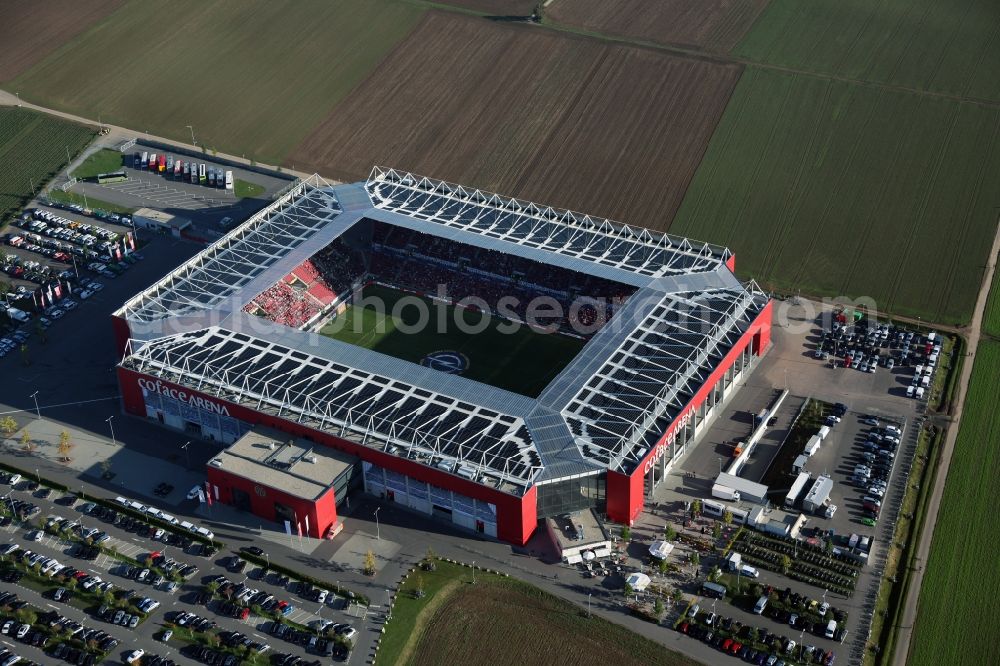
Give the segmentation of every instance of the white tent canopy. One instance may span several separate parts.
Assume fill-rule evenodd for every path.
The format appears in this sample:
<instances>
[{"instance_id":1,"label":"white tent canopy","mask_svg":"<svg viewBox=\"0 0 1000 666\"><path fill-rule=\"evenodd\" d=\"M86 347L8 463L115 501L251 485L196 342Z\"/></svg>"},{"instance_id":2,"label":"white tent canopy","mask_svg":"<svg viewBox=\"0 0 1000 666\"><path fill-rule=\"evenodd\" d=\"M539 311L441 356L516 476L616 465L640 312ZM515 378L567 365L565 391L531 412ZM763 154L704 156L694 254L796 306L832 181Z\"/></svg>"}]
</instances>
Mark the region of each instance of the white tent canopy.
<instances>
[{"instance_id":1,"label":"white tent canopy","mask_svg":"<svg viewBox=\"0 0 1000 666\"><path fill-rule=\"evenodd\" d=\"M663 560L671 553L674 548L674 545L668 542L661 540L653 542L649 549L650 554L655 558Z\"/></svg>"},{"instance_id":2,"label":"white tent canopy","mask_svg":"<svg viewBox=\"0 0 1000 666\"><path fill-rule=\"evenodd\" d=\"M626 583L634 590L638 592L642 591L650 584L651 580L647 575L640 573L633 573L627 578Z\"/></svg>"}]
</instances>

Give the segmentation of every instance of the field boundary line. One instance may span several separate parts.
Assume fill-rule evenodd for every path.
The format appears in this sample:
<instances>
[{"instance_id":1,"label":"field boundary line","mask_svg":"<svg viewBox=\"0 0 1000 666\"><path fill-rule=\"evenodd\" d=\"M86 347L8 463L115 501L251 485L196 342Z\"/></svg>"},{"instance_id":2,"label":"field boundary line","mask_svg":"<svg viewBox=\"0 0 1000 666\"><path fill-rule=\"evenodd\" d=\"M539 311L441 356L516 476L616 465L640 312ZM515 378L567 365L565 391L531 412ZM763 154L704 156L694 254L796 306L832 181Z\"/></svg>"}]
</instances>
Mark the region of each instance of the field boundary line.
<instances>
[{"instance_id":1,"label":"field boundary line","mask_svg":"<svg viewBox=\"0 0 1000 666\"><path fill-rule=\"evenodd\" d=\"M923 566L915 567L910 587L901 601L904 610L900 618L893 662L893 666L905 666L914 635L913 629L917 620L917 609L928 557L935 530L936 522L961 421L964 403L976 357L981 336L981 324L996 269L997 256L1000 251L1000 224L996 230L983 281L973 315L967 343L968 357L962 367L961 375L955 388L955 413L945 436L938 469L933 482L923 523L920 527L919 540L913 548L913 562L923 562Z\"/></svg>"},{"instance_id":2,"label":"field boundary line","mask_svg":"<svg viewBox=\"0 0 1000 666\"><path fill-rule=\"evenodd\" d=\"M406 642L402 647L398 656L397 666L404 666L408 663L413 652L418 644L429 621L436 613L439 607L455 593L460 585L464 584L463 579L453 579L440 588L433 598L422 608L415 618L412 630Z\"/></svg>"}]
</instances>

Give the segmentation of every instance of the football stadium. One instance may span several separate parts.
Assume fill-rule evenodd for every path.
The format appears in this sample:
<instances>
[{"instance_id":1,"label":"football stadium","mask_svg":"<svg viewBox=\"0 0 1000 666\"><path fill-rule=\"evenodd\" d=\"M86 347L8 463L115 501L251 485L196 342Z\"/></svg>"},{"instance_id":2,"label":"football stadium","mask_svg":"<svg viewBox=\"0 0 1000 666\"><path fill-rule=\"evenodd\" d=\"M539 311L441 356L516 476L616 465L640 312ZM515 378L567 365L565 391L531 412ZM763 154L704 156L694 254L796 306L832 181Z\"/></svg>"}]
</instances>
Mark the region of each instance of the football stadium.
<instances>
[{"instance_id":1,"label":"football stadium","mask_svg":"<svg viewBox=\"0 0 1000 666\"><path fill-rule=\"evenodd\" d=\"M738 387L770 345L771 305L766 293L734 277L735 256L727 249L381 167L364 182L333 186L317 176L294 182L273 203L127 303L114 316L124 411L186 433L220 450L206 468L214 499L321 538L337 532L337 509L352 492L367 492L468 530L523 546L543 519L591 507L614 522L631 523L643 509L645 499Z\"/></svg>"}]
</instances>

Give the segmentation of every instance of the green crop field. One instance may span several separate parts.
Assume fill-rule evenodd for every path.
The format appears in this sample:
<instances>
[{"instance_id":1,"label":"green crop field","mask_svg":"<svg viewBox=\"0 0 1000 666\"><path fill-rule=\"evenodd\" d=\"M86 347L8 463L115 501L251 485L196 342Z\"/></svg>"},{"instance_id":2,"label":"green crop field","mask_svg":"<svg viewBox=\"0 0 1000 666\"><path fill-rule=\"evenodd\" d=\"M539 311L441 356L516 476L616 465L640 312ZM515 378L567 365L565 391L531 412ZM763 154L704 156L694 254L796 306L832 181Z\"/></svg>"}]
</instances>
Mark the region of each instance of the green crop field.
<instances>
[{"instance_id":1,"label":"green crop field","mask_svg":"<svg viewBox=\"0 0 1000 666\"><path fill-rule=\"evenodd\" d=\"M323 335L418 364L429 354L440 351L454 351L468 359L468 368L461 374L465 377L507 390L532 397L536 396L583 347L583 340L562 335L540 333L522 325L514 331L506 331L510 323L494 316L480 332L468 332L480 326L482 314L433 303L426 299L419 299L426 307L429 318L425 326L418 326L419 316L417 308L410 305L397 308L397 304L406 294L381 287L367 287L364 292L364 299L380 299L383 306L350 307L322 329ZM458 316L469 327L463 332L456 323ZM444 315L446 326L438 328L439 313Z\"/></svg>"},{"instance_id":2,"label":"green crop field","mask_svg":"<svg viewBox=\"0 0 1000 666\"><path fill-rule=\"evenodd\" d=\"M735 50L735 54L757 62L965 97L1000 101L1000 32L1000 3L992 0L821 0L773 0Z\"/></svg>"},{"instance_id":3,"label":"green crop field","mask_svg":"<svg viewBox=\"0 0 1000 666\"><path fill-rule=\"evenodd\" d=\"M966 323L970 318L996 228L1000 189L1000 111L975 104L788 73L748 68L738 85L669 231L733 247L739 272L777 290L827 296L871 297L880 309L943 323Z\"/></svg>"},{"instance_id":4,"label":"green crop field","mask_svg":"<svg viewBox=\"0 0 1000 666\"><path fill-rule=\"evenodd\" d=\"M409 575L396 597L391 621L387 623L378 654L378 662L403 666L454 664L491 666L498 663L497 655L503 655L502 664L572 664L580 666L696 666L700 662L672 651L653 641L600 617L586 617L585 610L523 582L479 571L473 586L471 569L439 560L435 572L422 571ZM424 597L416 598L413 593L418 584L424 592Z\"/></svg>"},{"instance_id":5,"label":"green crop field","mask_svg":"<svg viewBox=\"0 0 1000 666\"><path fill-rule=\"evenodd\" d=\"M208 2L181 0L169 3L129 2L16 78L6 89L19 91L24 100L183 141L191 141L190 124L199 144L270 163L279 163L414 25L424 11L417 5L359 0L301 0L295 3L248 0L241 2Z\"/></svg>"},{"instance_id":6,"label":"green crop field","mask_svg":"<svg viewBox=\"0 0 1000 666\"><path fill-rule=\"evenodd\" d=\"M17 107L0 108L0 220L5 220L26 204L32 196L66 164L67 150L71 156L77 155L91 140L96 132L88 127Z\"/></svg>"},{"instance_id":7,"label":"green crop field","mask_svg":"<svg viewBox=\"0 0 1000 666\"><path fill-rule=\"evenodd\" d=\"M1000 373L1000 342L984 341L979 346L959 431L938 516L920 595L914 638L909 653L909 666L936 666L940 664L972 664L993 663L986 653L1000 637L994 616L1000 594L1000 572L996 565L1000 539L994 525L994 509L1000 490L1000 477L996 474L1000 461L1000 410L996 410L996 383Z\"/></svg>"}]
</instances>

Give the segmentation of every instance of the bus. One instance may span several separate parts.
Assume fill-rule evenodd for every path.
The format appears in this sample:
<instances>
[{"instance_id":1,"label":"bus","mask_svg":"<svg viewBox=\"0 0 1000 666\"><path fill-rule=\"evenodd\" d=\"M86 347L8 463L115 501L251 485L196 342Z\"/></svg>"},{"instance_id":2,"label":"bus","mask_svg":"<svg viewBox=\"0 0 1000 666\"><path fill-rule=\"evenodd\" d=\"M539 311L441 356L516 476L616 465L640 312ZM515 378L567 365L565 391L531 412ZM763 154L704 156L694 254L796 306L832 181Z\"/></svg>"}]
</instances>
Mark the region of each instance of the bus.
<instances>
[{"instance_id":1,"label":"bus","mask_svg":"<svg viewBox=\"0 0 1000 666\"><path fill-rule=\"evenodd\" d=\"M158 159L156 153L151 153L149 157L148 166L148 170L155 170L157 166Z\"/></svg>"},{"instance_id":2,"label":"bus","mask_svg":"<svg viewBox=\"0 0 1000 666\"><path fill-rule=\"evenodd\" d=\"M208 185L212 187L216 186L216 172L214 168L209 168L207 171L207 177Z\"/></svg>"},{"instance_id":3,"label":"bus","mask_svg":"<svg viewBox=\"0 0 1000 666\"><path fill-rule=\"evenodd\" d=\"M174 166L175 160L172 155L167 157L166 164L166 172L169 176L174 170Z\"/></svg>"},{"instance_id":4,"label":"bus","mask_svg":"<svg viewBox=\"0 0 1000 666\"><path fill-rule=\"evenodd\" d=\"M190 182L193 184L198 182L198 165L192 162L190 172Z\"/></svg>"},{"instance_id":5,"label":"bus","mask_svg":"<svg viewBox=\"0 0 1000 666\"><path fill-rule=\"evenodd\" d=\"M128 177L125 171L117 171L106 173L98 174L97 181L100 184L104 184L120 182L128 180Z\"/></svg>"},{"instance_id":6,"label":"bus","mask_svg":"<svg viewBox=\"0 0 1000 666\"><path fill-rule=\"evenodd\" d=\"M712 582L706 582L702 584L702 592L705 596L719 599L723 599L726 595L728 591L726 587Z\"/></svg>"},{"instance_id":7,"label":"bus","mask_svg":"<svg viewBox=\"0 0 1000 666\"><path fill-rule=\"evenodd\" d=\"M158 172L164 172L166 167L166 155L164 154L159 155L157 167Z\"/></svg>"},{"instance_id":8,"label":"bus","mask_svg":"<svg viewBox=\"0 0 1000 666\"><path fill-rule=\"evenodd\" d=\"M148 161L148 151L143 151L140 164L137 168L144 169L147 167Z\"/></svg>"},{"instance_id":9,"label":"bus","mask_svg":"<svg viewBox=\"0 0 1000 666\"><path fill-rule=\"evenodd\" d=\"M181 177L183 170L183 161L179 159L175 160L173 174L174 178L177 179Z\"/></svg>"},{"instance_id":10,"label":"bus","mask_svg":"<svg viewBox=\"0 0 1000 666\"><path fill-rule=\"evenodd\" d=\"M184 181L190 180L191 164L190 162L183 162L183 170L181 176Z\"/></svg>"},{"instance_id":11,"label":"bus","mask_svg":"<svg viewBox=\"0 0 1000 666\"><path fill-rule=\"evenodd\" d=\"M200 162L198 170L198 180L203 183L206 182L207 177L206 172L206 165Z\"/></svg>"}]
</instances>

